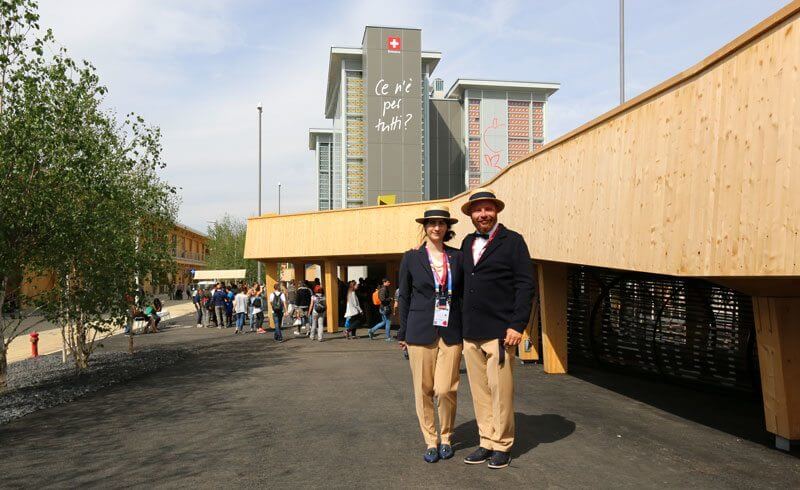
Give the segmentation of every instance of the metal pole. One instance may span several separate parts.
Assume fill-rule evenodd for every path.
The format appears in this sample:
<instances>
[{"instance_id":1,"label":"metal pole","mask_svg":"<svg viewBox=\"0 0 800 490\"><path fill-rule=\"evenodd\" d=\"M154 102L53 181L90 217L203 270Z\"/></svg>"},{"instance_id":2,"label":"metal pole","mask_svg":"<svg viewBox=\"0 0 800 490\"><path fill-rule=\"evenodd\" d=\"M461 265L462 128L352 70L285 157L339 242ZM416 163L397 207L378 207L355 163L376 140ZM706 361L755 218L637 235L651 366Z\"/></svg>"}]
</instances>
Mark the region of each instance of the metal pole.
<instances>
[{"instance_id":1,"label":"metal pole","mask_svg":"<svg viewBox=\"0 0 800 490\"><path fill-rule=\"evenodd\" d=\"M262 200L261 196L262 184L262 171L261 173L262 165L262 112L263 108L260 102L257 107L258 111L258 185L258 215L261 216L262 212ZM256 282L263 283L261 261L257 261L257 274L258 278Z\"/></svg>"},{"instance_id":2,"label":"metal pole","mask_svg":"<svg viewBox=\"0 0 800 490\"><path fill-rule=\"evenodd\" d=\"M620 53L620 104L625 103L625 80L624 59L625 55L624 46L624 0L619 0L619 31L620 41L619 45Z\"/></svg>"}]
</instances>

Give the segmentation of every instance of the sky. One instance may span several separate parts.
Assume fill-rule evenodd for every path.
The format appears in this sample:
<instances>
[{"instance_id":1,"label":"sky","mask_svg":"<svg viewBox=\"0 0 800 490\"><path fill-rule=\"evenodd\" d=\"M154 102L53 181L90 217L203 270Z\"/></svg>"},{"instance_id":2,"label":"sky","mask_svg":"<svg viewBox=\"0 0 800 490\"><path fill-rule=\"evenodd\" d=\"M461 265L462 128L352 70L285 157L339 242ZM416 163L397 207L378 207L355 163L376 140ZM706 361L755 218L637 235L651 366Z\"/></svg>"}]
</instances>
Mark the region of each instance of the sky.
<instances>
[{"instance_id":1,"label":"sky","mask_svg":"<svg viewBox=\"0 0 800 490\"><path fill-rule=\"evenodd\" d=\"M165 161L164 179L180 189L179 222L203 231L224 213L243 218L258 214L258 102L263 103L262 212L277 212L277 186L280 181L282 213L316 210L314 152L308 150L308 127L330 127L323 114L330 46L360 46L365 24L422 28L423 50L440 51L443 57L432 77L444 79L446 89L459 77L561 83L561 88L549 101L546 139L550 141L619 105L619 0L503 1L367 1L141 0L40 0L41 25L52 28L59 44L67 48L73 58L91 60L109 91L104 105L119 114L135 112L162 129ZM785 0L629 0L625 3L626 95L629 99L695 64L782 7Z\"/></svg>"}]
</instances>

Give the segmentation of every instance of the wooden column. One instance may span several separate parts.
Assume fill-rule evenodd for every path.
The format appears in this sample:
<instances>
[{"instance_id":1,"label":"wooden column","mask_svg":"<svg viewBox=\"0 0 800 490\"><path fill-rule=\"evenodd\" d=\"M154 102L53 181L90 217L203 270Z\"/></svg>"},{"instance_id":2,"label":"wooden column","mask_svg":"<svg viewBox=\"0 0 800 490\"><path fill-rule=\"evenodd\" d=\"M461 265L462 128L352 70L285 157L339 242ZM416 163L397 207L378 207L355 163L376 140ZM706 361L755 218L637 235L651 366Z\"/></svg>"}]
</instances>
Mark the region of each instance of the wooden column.
<instances>
[{"instance_id":1,"label":"wooden column","mask_svg":"<svg viewBox=\"0 0 800 490\"><path fill-rule=\"evenodd\" d=\"M519 359L526 362L541 361L541 356L539 350L539 321L540 311L538 293L534 300L530 319L527 327L523 332L523 338L519 348ZM527 340L530 340L530 349L526 350Z\"/></svg>"},{"instance_id":2,"label":"wooden column","mask_svg":"<svg viewBox=\"0 0 800 490\"><path fill-rule=\"evenodd\" d=\"M754 297L753 300L764 411L767 430L776 435L776 446L780 449L789 450L790 441L800 441L800 298Z\"/></svg>"},{"instance_id":3,"label":"wooden column","mask_svg":"<svg viewBox=\"0 0 800 490\"><path fill-rule=\"evenodd\" d=\"M305 280L305 263L301 262L293 262L293 267L295 280L297 285L299 286L300 281Z\"/></svg>"},{"instance_id":4,"label":"wooden column","mask_svg":"<svg viewBox=\"0 0 800 490\"><path fill-rule=\"evenodd\" d=\"M272 318L272 313L271 308L269 305L269 298L274 290L274 286L279 280L279 265L275 262L263 262L265 272L264 283L265 300L267 304L264 305L265 323L267 327L275 327Z\"/></svg>"},{"instance_id":5,"label":"wooden column","mask_svg":"<svg viewBox=\"0 0 800 490\"><path fill-rule=\"evenodd\" d=\"M325 290L327 307L326 315L327 333L333 333L338 332L339 321L338 300L337 264L331 261L326 261L323 265L323 286Z\"/></svg>"},{"instance_id":6,"label":"wooden column","mask_svg":"<svg viewBox=\"0 0 800 490\"><path fill-rule=\"evenodd\" d=\"M567 358L567 266L562 264L543 262L538 264L538 274L539 292L542 323L542 342L545 373L562 374L567 372L568 363Z\"/></svg>"},{"instance_id":7,"label":"wooden column","mask_svg":"<svg viewBox=\"0 0 800 490\"><path fill-rule=\"evenodd\" d=\"M399 269L400 263L396 261L391 261L386 263L386 277L390 280L392 285L390 289L393 294L395 290L399 285ZM392 324L399 325L399 313L396 309L392 309L392 315L390 319ZM392 307L394 304L392 302Z\"/></svg>"}]
</instances>

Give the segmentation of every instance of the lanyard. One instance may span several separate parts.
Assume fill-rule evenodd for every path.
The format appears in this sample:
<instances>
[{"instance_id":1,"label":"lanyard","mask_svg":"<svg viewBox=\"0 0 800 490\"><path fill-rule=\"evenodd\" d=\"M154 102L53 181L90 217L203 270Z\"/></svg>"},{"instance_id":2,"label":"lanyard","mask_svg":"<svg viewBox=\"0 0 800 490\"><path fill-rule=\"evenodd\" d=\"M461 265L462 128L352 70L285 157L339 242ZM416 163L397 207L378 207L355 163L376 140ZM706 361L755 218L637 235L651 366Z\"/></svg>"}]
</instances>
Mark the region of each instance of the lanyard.
<instances>
[{"instance_id":1,"label":"lanyard","mask_svg":"<svg viewBox=\"0 0 800 490\"><path fill-rule=\"evenodd\" d=\"M448 303L452 295L452 273L449 264L446 252L443 253L443 275L440 277L435 269L430 251L428 250L426 245L426 250L434 277L435 278L436 296L440 297L440 291L444 286L446 276L447 288L447 293Z\"/></svg>"},{"instance_id":2,"label":"lanyard","mask_svg":"<svg viewBox=\"0 0 800 490\"><path fill-rule=\"evenodd\" d=\"M478 254L478 261L479 261L486 249L495 237L497 233L499 230L499 226L497 226L481 249ZM472 247L472 252L474 256L475 246L475 240L473 240Z\"/></svg>"}]
</instances>

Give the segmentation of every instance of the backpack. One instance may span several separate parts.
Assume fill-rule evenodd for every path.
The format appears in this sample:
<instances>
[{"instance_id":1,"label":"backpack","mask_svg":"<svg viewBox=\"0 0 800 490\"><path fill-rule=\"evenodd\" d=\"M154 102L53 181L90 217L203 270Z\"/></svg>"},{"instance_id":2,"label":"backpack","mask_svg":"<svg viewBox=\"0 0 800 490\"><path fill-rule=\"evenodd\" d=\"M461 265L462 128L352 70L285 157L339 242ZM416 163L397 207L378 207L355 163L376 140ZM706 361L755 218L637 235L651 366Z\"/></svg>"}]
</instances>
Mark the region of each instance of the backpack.
<instances>
[{"instance_id":1,"label":"backpack","mask_svg":"<svg viewBox=\"0 0 800 490\"><path fill-rule=\"evenodd\" d=\"M260 297L255 297L253 301L253 307L261 309L262 307L262 301Z\"/></svg>"},{"instance_id":2,"label":"backpack","mask_svg":"<svg viewBox=\"0 0 800 490\"><path fill-rule=\"evenodd\" d=\"M378 288L373 292L372 297L372 301L375 306L380 306L381 302L379 294L380 288Z\"/></svg>"},{"instance_id":3,"label":"backpack","mask_svg":"<svg viewBox=\"0 0 800 490\"><path fill-rule=\"evenodd\" d=\"M272 309L277 311L278 310L282 310L283 308L283 304L281 300L281 294L279 293L272 293L271 302Z\"/></svg>"},{"instance_id":4,"label":"backpack","mask_svg":"<svg viewBox=\"0 0 800 490\"><path fill-rule=\"evenodd\" d=\"M321 314L325 312L326 310L326 300L324 296L318 296L315 301L314 309L317 314Z\"/></svg>"}]
</instances>

